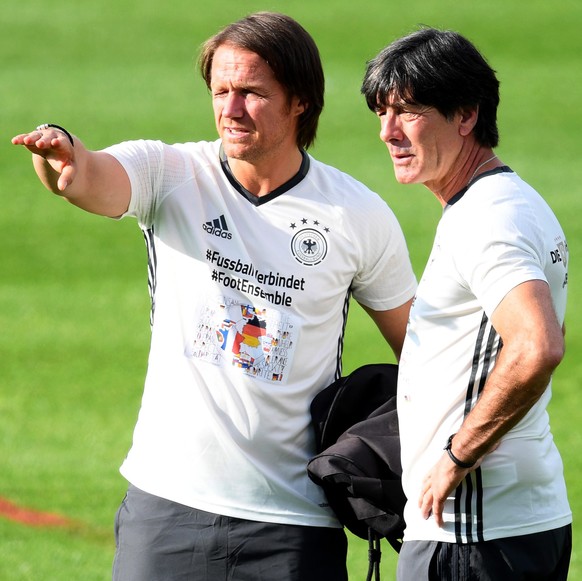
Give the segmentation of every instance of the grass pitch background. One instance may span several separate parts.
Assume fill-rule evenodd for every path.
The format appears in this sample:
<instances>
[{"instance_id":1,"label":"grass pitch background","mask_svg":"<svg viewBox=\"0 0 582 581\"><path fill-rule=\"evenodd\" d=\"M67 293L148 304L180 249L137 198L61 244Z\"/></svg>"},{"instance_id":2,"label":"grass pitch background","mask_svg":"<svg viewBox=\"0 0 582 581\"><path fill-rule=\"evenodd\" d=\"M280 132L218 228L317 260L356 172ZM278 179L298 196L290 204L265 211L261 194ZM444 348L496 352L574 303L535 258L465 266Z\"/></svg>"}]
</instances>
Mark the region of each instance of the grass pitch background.
<instances>
[{"instance_id":1,"label":"grass pitch background","mask_svg":"<svg viewBox=\"0 0 582 581\"><path fill-rule=\"evenodd\" d=\"M393 39L422 24L455 29L470 37L488 58L501 80L499 156L545 196L562 222L569 240L571 263L566 359L555 374L551 419L554 434L563 456L574 518L574 548L570 580L582 580L582 526L577 523L582 510L582 357L582 308L580 304L582 180L582 40L582 5L577 0L459 3L451 0L383 1L323 0L312 3L276 0L236 2L97 0L93 2L10 0L3 7L0 25L0 136L0 418L0 497L37 510L62 514L75 521L69 529L35 528L0 518L0 581L98 581L109 579L113 552L112 518L126 487L117 470L128 448L141 397L149 341L146 255L141 235L133 219L116 222L83 213L45 191L34 176L28 153L10 145L10 137L47 121L64 125L95 149L129 138L155 138L170 142L215 138L210 100L194 65L199 45L222 25L255 10L278 10L296 17L312 34L320 47L326 74L326 105L313 155L356 176L384 196L402 222L417 276L422 271L441 209L430 193L420 186L397 186L385 146L378 140L378 123L358 93L365 62ZM345 352L345 370L391 357L381 339L358 307L352 307ZM350 543L350 579L365 579L368 545L355 538ZM384 544L382 578L393 579L395 558L390 547Z\"/></svg>"}]
</instances>

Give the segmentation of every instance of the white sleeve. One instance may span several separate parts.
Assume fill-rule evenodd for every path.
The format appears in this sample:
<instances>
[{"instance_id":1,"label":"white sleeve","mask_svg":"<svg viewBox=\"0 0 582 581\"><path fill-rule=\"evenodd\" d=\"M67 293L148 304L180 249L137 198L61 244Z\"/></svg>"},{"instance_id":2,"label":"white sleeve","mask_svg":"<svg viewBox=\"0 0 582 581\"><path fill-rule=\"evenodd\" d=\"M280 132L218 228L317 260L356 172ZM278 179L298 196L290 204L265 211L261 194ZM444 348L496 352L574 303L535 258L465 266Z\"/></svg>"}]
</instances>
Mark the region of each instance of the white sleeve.
<instances>
[{"instance_id":1,"label":"white sleeve","mask_svg":"<svg viewBox=\"0 0 582 581\"><path fill-rule=\"evenodd\" d=\"M352 285L352 292L355 299L362 304L374 310L380 311L396 308L414 296L417 284L416 278L413 272L405 239L400 225L393 212L379 196L373 205L369 206L367 211L362 213L357 235L361 253L361 267L354 278Z\"/></svg>"},{"instance_id":2,"label":"white sleeve","mask_svg":"<svg viewBox=\"0 0 582 581\"><path fill-rule=\"evenodd\" d=\"M522 210L518 212L500 212L487 216L480 215L478 219L467 225L462 252L458 252L457 269L489 317L507 294L518 285L531 280L546 280L543 268L543 257L539 254L544 245L534 219Z\"/></svg>"},{"instance_id":3,"label":"white sleeve","mask_svg":"<svg viewBox=\"0 0 582 581\"><path fill-rule=\"evenodd\" d=\"M167 194L171 192L186 178L185 165L185 160L182 153L176 148L158 141L148 140L137 140L124 142L107 148L103 150L114 156L122 165L129 176L131 187L131 197L128 210L123 217L128 216L136 217L141 226L148 227L152 225L156 211Z\"/></svg>"}]
</instances>

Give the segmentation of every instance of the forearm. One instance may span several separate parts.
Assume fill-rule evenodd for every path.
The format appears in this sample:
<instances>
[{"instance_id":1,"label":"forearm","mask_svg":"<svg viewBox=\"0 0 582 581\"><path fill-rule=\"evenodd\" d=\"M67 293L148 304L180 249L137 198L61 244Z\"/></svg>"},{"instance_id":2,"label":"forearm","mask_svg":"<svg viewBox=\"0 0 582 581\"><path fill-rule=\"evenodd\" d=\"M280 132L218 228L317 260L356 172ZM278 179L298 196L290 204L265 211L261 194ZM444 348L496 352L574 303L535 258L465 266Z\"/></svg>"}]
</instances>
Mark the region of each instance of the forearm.
<instances>
[{"instance_id":1,"label":"forearm","mask_svg":"<svg viewBox=\"0 0 582 581\"><path fill-rule=\"evenodd\" d=\"M411 299L397 308L385 311L375 311L363 305L362 307L374 321L384 338L390 346L397 360L400 359L410 308L413 300Z\"/></svg>"},{"instance_id":2,"label":"forearm","mask_svg":"<svg viewBox=\"0 0 582 581\"><path fill-rule=\"evenodd\" d=\"M521 421L543 394L549 384L551 376L561 357L560 355L541 354L534 349L512 349L508 346L502 349L496 364L487 381L477 403L467 416L454 438L451 450L456 457L464 461L471 462L479 460L500 442L502 437Z\"/></svg>"}]
</instances>

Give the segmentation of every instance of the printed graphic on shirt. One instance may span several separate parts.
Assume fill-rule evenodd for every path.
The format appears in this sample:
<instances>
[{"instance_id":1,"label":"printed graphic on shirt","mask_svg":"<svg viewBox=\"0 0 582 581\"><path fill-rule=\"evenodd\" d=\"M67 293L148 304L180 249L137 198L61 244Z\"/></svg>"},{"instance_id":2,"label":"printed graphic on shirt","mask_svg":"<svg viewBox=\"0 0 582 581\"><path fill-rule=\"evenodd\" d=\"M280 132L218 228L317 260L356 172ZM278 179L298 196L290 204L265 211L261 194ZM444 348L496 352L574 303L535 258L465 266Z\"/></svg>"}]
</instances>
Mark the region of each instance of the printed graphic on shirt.
<instances>
[{"instance_id":1,"label":"printed graphic on shirt","mask_svg":"<svg viewBox=\"0 0 582 581\"><path fill-rule=\"evenodd\" d=\"M203 309L190 349L189 356L217 365L235 367L243 373L264 380L277 382L286 380L286 370L290 367L296 342L296 327L290 315L281 313L275 309L258 309L251 305L239 303L227 297L218 297L215 305L208 305Z\"/></svg>"}]
</instances>

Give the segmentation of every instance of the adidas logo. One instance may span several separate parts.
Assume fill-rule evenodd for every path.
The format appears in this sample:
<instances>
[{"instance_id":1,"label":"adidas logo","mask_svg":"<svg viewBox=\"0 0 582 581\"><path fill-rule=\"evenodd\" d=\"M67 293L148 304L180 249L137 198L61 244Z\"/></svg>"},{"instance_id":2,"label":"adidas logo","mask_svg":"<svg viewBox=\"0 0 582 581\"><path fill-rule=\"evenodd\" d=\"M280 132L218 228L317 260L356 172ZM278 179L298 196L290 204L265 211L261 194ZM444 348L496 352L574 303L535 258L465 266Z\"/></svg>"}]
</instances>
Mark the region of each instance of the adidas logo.
<instances>
[{"instance_id":1,"label":"adidas logo","mask_svg":"<svg viewBox=\"0 0 582 581\"><path fill-rule=\"evenodd\" d=\"M204 231L212 235L229 240L232 239L232 235L229 231L224 215L222 215L214 220L205 222L202 226Z\"/></svg>"}]
</instances>

